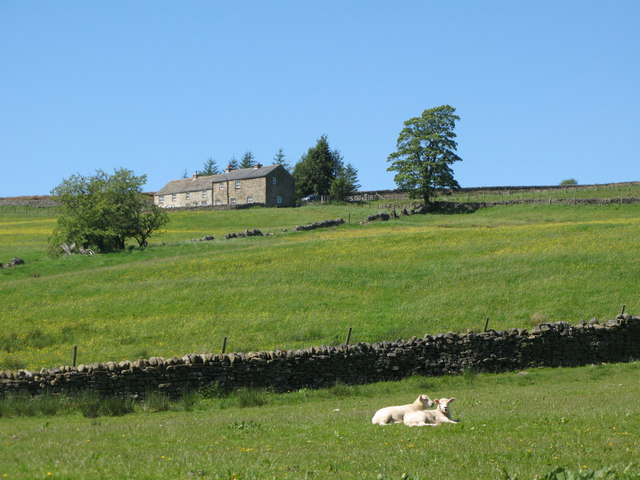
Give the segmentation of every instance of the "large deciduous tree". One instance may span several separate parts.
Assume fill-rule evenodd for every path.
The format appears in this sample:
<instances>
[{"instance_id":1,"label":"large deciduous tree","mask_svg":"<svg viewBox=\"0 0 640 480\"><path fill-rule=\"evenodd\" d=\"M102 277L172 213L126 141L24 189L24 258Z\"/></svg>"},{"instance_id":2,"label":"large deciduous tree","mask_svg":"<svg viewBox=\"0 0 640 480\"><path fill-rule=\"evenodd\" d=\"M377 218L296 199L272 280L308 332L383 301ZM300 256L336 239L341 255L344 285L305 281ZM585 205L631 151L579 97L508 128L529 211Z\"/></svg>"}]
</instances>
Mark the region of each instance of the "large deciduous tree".
<instances>
[{"instance_id":1,"label":"large deciduous tree","mask_svg":"<svg viewBox=\"0 0 640 480\"><path fill-rule=\"evenodd\" d=\"M460 188L458 183L454 178L450 164L462 160L455 152L457 148L456 137L454 132L455 124L459 119L455 112L455 108L446 105L425 110L420 117L412 118L404 122L404 127L400 133L397 142L397 150L388 156L388 161L393 162L387 170L397 172L394 179L399 189L408 191L410 198L421 198L426 205L432 200L435 188Z\"/></svg>"},{"instance_id":2,"label":"large deciduous tree","mask_svg":"<svg viewBox=\"0 0 640 480\"><path fill-rule=\"evenodd\" d=\"M124 249L126 240L130 238L135 238L140 246L147 246L148 237L168 222L168 214L143 196L142 187L146 182L146 175L137 176L130 170L119 168L111 175L101 170L96 171L95 175L86 177L76 174L66 179L51 192L55 200L62 205L62 211L51 239L52 246L56 247L62 243L74 243L79 246L105 251Z\"/></svg>"},{"instance_id":3,"label":"large deciduous tree","mask_svg":"<svg viewBox=\"0 0 640 480\"><path fill-rule=\"evenodd\" d=\"M316 145L308 150L301 158L294 168L293 175L295 179L296 187L296 195L299 198L312 194L319 195L328 195L332 183L340 171L343 165L342 157L338 150L331 149L326 135L322 135L317 141Z\"/></svg>"}]
</instances>

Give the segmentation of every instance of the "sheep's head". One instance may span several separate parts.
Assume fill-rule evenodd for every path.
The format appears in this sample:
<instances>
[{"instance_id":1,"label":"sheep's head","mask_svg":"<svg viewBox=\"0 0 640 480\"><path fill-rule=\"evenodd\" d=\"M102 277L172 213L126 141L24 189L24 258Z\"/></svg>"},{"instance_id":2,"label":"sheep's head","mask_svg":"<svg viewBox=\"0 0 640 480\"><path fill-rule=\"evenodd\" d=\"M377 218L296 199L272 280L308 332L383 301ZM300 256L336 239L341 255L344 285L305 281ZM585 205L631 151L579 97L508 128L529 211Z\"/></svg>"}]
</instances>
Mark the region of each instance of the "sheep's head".
<instances>
[{"instance_id":1,"label":"sheep's head","mask_svg":"<svg viewBox=\"0 0 640 480\"><path fill-rule=\"evenodd\" d=\"M448 399L446 398L436 399L435 402L438 406L437 408L443 413L448 416L449 414L449 404L455 401L455 397L454 399L453 397Z\"/></svg>"},{"instance_id":2,"label":"sheep's head","mask_svg":"<svg viewBox=\"0 0 640 480\"><path fill-rule=\"evenodd\" d=\"M423 394L418 397L417 402L418 403L422 404L425 408L431 407L435 404L434 403L427 395Z\"/></svg>"}]
</instances>

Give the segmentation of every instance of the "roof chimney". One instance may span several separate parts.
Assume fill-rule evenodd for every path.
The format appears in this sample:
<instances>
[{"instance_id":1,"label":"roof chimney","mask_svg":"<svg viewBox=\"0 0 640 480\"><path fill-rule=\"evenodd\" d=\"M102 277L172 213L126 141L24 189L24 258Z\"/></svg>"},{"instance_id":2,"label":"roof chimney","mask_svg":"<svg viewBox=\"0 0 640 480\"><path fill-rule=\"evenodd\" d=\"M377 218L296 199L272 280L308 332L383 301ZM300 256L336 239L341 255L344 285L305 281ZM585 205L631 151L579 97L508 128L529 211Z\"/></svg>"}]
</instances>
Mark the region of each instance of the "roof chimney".
<instances>
[{"instance_id":1,"label":"roof chimney","mask_svg":"<svg viewBox=\"0 0 640 480\"><path fill-rule=\"evenodd\" d=\"M256 163L253 168L256 169L258 169L262 167L262 164L258 163Z\"/></svg>"},{"instance_id":2,"label":"roof chimney","mask_svg":"<svg viewBox=\"0 0 640 480\"><path fill-rule=\"evenodd\" d=\"M232 165L230 164L226 167L225 172L228 173L233 170Z\"/></svg>"},{"instance_id":3,"label":"roof chimney","mask_svg":"<svg viewBox=\"0 0 640 480\"><path fill-rule=\"evenodd\" d=\"M199 175L198 171L195 171L192 178L193 179L195 180L196 179L200 176Z\"/></svg>"}]
</instances>

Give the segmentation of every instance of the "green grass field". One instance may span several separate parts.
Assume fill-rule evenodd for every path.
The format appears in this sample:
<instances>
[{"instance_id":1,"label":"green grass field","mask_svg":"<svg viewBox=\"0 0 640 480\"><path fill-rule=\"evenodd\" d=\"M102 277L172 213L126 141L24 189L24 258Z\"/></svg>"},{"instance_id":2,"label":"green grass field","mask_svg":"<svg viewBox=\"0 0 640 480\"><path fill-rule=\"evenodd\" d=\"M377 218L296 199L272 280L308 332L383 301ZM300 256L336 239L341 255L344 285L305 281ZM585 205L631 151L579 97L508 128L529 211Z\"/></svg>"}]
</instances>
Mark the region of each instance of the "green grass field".
<instances>
[{"instance_id":1,"label":"green grass field","mask_svg":"<svg viewBox=\"0 0 640 480\"><path fill-rule=\"evenodd\" d=\"M640 183L636 182L629 183L602 185L582 185L571 187L547 189L541 188L533 188L507 189L495 191L487 190L461 191L442 197L441 200L458 201L502 202L534 199L538 200L577 199L591 199L595 198L602 199L618 200L622 198L640 198Z\"/></svg>"},{"instance_id":2,"label":"green grass field","mask_svg":"<svg viewBox=\"0 0 640 480\"><path fill-rule=\"evenodd\" d=\"M487 317L492 328L528 327L545 320L612 319L626 303L628 312L639 312L640 205L577 206L531 205L489 208L465 215L423 215L366 225L356 223L372 210L355 207L318 207L212 212L173 212L167 229L148 249L101 255L47 258L44 253L46 238L55 222L51 217L3 216L0 220L0 260L20 255L27 264L18 268L0 270L2 316L0 320L0 368L35 368L70 363L73 344L79 346L79 363L219 351L224 336L229 337L229 350L246 351L341 343L352 326L354 341L374 341L482 328ZM351 214L352 223L337 228L293 233L295 225ZM224 240L222 234L257 227L274 236ZM191 242L207 233L217 237L213 242Z\"/></svg>"},{"instance_id":3,"label":"green grass field","mask_svg":"<svg viewBox=\"0 0 640 480\"><path fill-rule=\"evenodd\" d=\"M259 479L477 479L536 479L562 466L576 476L570 478L640 479L640 403L639 362L625 364L592 366L570 369L537 369L498 375L467 375L456 377L414 378L403 381L314 391L306 390L279 395L262 392L247 392L234 399L204 399L189 405L176 404L162 407L158 413L152 405L129 415L86 418L79 414L0 418L0 477L14 479ZM369 422L374 412L382 406L412 402L421 392L434 397L457 397L451 408L459 424L410 428L403 425L375 426ZM611 468L618 476L588 476Z\"/></svg>"},{"instance_id":4,"label":"green grass field","mask_svg":"<svg viewBox=\"0 0 640 480\"><path fill-rule=\"evenodd\" d=\"M70 363L73 344L79 346L79 363L219 351L224 335L229 337L229 350L253 350L341 343L352 326L352 341L374 341L449 331L481 330L488 316L491 328L529 327L542 321L614 318L624 303L631 314L639 314L640 205L577 206L565 205L526 205L490 208L464 215L423 215L364 225L357 222L378 208L374 205L228 211L171 212L171 223L149 248L105 255L46 258L46 239L55 223L55 211L4 208L0 213L0 263L19 255L27 265L0 271L0 368L36 368ZM84 417L78 410L55 406L56 399L0 401L0 478L23 479L248 479L356 478L389 479L640 478L640 403L639 362L565 369L536 369L499 375L467 374L459 377L413 378L400 382L275 394L261 391L243 391L221 398L200 391L174 403L158 398L126 407L133 413ZM371 426L370 417L381 406L411 402L420 393L458 398L452 409L461 424L438 427ZM308 232L292 232L295 225L351 215L351 224ZM257 227L273 236L223 240L223 234ZM217 237L213 242L192 242L208 233ZM568 469L564 476L548 476L559 467Z\"/></svg>"}]
</instances>

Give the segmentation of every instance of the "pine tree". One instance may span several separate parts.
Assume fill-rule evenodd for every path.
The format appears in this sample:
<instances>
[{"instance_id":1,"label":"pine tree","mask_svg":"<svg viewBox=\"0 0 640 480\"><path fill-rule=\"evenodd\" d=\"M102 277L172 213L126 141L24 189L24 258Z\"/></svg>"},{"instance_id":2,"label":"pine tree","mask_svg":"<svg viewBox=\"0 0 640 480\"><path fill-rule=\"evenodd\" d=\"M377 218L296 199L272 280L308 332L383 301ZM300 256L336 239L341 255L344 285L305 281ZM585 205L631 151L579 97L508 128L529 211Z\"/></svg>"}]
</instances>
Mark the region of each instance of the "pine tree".
<instances>
[{"instance_id":1,"label":"pine tree","mask_svg":"<svg viewBox=\"0 0 640 480\"><path fill-rule=\"evenodd\" d=\"M348 164L340 170L338 175L331 184L330 193L332 200L345 201L350 196L354 194L360 187L357 176L357 170L352 164Z\"/></svg>"},{"instance_id":2,"label":"pine tree","mask_svg":"<svg viewBox=\"0 0 640 480\"><path fill-rule=\"evenodd\" d=\"M254 167L255 163L254 157L251 151L247 151L242 157L240 163L240 168L250 168Z\"/></svg>"},{"instance_id":3,"label":"pine tree","mask_svg":"<svg viewBox=\"0 0 640 480\"><path fill-rule=\"evenodd\" d=\"M338 150L331 149L326 135L322 135L317 141L316 145L308 150L302 157L299 162L295 165L293 175L296 182L296 195L299 198L312 194L319 195L328 195L332 183L342 168L343 164L343 160Z\"/></svg>"},{"instance_id":4,"label":"pine tree","mask_svg":"<svg viewBox=\"0 0 640 480\"><path fill-rule=\"evenodd\" d=\"M216 160L211 157L210 156L204 164L203 169L197 173L203 176L217 175L221 173L220 169L217 164Z\"/></svg>"},{"instance_id":5,"label":"pine tree","mask_svg":"<svg viewBox=\"0 0 640 480\"><path fill-rule=\"evenodd\" d=\"M230 160L227 168L230 170L236 170L239 168L239 164L235 156L232 156L232 158Z\"/></svg>"},{"instance_id":6,"label":"pine tree","mask_svg":"<svg viewBox=\"0 0 640 480\"><path fill-rule=\"evenodd\" d=\"M288 172L292 169L288 163L285 159L285 155L282 148L280 148L273 159L274 164L283 166Z\"/></svg>"}]
</instances>

